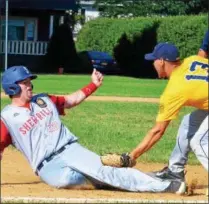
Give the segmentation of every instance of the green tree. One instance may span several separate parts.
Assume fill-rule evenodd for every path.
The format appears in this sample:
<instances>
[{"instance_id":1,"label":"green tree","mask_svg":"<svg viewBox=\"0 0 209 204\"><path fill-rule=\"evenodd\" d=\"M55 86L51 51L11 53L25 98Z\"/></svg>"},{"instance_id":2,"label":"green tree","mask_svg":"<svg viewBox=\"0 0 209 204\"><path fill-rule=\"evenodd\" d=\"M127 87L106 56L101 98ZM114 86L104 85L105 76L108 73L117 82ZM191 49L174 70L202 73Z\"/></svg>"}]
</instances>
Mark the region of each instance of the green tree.
<instances>
[{"instance_id":1,"label":"green tree","mask_svg":"<svg viewBox=\"0 0 209 204\"><path fill-rule=\"evenodd\" d=\"M127 17L147 16L158 15L164 16L171 15L184 15L197 14L205 12L208 12L208 0L96 0L95 3L95 7L99 9L101 13L102 16L109 17L118 17L122 16Z\"/></svg>"},{"instance_id":2,"label":"green tree","mask_svg":"<svg viewBox=\"0 0 209 204\"><path fill-rule=\"evenodd\" d=\"M187 9L187 13L190 14L208 13L209 8L209 4L208 0L183 0L186 5Z\"/></svg>"}]
</instances>

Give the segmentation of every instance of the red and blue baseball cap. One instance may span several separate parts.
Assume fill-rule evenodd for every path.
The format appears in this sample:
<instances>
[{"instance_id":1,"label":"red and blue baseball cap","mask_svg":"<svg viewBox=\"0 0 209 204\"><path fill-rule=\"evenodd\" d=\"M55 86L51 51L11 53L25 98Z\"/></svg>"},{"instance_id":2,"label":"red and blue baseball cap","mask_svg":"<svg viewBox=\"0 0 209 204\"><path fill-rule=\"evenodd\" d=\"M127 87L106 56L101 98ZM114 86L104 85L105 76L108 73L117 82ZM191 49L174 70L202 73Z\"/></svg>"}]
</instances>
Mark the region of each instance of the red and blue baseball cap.
<instances>
[{"instance_id":1,"label":"red and blue baseball cap","mask_svg":"<svg viewBox=\"0 0 209 204\"><path fill-rule=\"evenodd\" d=\"M145 55L145 59L148 60L153 61L157 59L163 59L167 61L176 61L180 59L178 48L174 45L170 43L160 43L156 45L152 53L149 53Z\"/></svg>"}]
</instances>

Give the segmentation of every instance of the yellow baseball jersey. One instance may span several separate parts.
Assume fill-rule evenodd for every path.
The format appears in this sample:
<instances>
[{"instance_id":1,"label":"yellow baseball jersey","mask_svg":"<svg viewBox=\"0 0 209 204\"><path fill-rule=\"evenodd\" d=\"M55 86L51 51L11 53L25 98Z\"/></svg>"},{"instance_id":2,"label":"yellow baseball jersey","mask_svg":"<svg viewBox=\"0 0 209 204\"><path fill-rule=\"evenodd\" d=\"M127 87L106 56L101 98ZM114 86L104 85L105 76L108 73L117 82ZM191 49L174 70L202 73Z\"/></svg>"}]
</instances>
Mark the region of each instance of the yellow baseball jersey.
<instances>
[{"instance_id":1,"label":"yellow baseball jersey","mask_svg":"<svg viewBox=\"0 0 209 204\"><path fill-rule=\"evenodd\" d=\"M208 80L209 82L208 74L209 70L208 59L196 55L185 58L181 65L174 70L171 75L169 81L165 90L160 99L160 103L159 112L156 121L158 122L162 121L166 121L174 119L177 117L178 113L182 106L191 106L197 108L197 109L208 110Z\"/></svg>"}]
</instances>

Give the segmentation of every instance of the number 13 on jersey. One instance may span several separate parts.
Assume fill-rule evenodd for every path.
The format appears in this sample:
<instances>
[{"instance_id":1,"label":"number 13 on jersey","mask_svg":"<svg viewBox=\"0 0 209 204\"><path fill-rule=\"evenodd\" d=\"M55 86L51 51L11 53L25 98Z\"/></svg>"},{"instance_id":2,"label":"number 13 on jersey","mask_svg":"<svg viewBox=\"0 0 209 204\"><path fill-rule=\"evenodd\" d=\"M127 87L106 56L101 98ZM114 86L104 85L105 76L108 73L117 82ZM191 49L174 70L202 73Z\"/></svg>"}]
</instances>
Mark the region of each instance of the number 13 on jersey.
<instances>
[{"instance_id":1,"label":"number 13 on jersey","mask_svg":"<svg viewBox=\"0 0 209 204\"><path fill-rule=\"evenodd\" d=\"M208 74L209 72L209 65L198 61L193 61L191 65L189 70L191 71L185 76L187 80L202 80L208 82L209 80Z\"/></svg>"}]
</instances>

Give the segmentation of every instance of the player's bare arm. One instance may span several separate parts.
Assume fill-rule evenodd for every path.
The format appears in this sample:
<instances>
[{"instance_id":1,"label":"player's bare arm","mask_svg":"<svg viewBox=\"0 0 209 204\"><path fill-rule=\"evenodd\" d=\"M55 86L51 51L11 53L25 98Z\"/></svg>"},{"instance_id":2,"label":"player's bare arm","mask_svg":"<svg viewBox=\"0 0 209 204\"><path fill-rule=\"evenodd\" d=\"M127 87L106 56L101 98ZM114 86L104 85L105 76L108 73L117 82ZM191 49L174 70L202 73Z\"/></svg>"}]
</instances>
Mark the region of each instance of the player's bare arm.
<instances>
[{"instance_id":1,"label":"player's bare arm","mask_svg":"<svg viewBox=\"0 0 209 204\"><path fill-rule=\"evenodd\" d=\"M170 122L171 121L165 121L161 122L157 122L153 128L149 131L142 141L130 154L131 158L136 159L151 148L154 144L158 142L163 135Z\"/></svg>"},{"instance_id":2,"label":"player's bare arm","mask_svg":"<svg viewBox=\"0 0 209 204\"><path fill-rule=\"evenodd\" d=\"M81 89L77 91L72 94L65 96L65 108L71 108L78 105L79 104L90 95L97 90L97 88L101 86L102 84L103 79L103 75L98 71L95 68L92 73L91 78L92 82L86 86Z\"/></svg>"}]
</instances>

